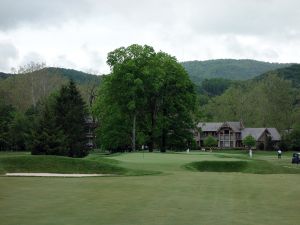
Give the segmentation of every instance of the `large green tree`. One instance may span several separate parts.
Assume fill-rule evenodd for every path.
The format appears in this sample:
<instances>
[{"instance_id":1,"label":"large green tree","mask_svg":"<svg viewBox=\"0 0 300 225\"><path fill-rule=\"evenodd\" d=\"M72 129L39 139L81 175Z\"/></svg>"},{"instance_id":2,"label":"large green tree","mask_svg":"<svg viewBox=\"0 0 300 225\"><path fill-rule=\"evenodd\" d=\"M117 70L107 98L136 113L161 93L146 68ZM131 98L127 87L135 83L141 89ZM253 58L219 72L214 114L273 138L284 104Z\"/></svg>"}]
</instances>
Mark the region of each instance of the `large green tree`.
<instances>
[{"instance_id":1,"label":"large green tree","mask_svg":"<svg viewBox=\"0 0 300 225\"><path fill-rule=\"evenodd\" d=\"M157 121L154 120L153 131L158 130L159 138L157 141L162 151L165 151L167 147L174 149L187 147L193 140L191 129L193 128L193 116L195 109L195 104L196 98L193 85L183 67L178 63L176 59L163 52L159 52L157 55L161 71L163 71L158 79L160 80L159 85L159 89L153 93L150 93L150 100L154 97L156 105L149 104L150 114L152 115L156 115ZM151 139L150 146L154 144L155 140L154 138Z\"/></svg>"},{"instance_id":2,"label":"large green tree","mask_svg":"<svg viewBox=\"0 0 300 225\"><path fill-rule=\"evenodd\" d=\"M170 146L175 143L171 140L177 140L180 145L184 145L191 139L192 117L191 115L195 105L195 97L194 88L185 71L175 58L165 53L161 52L156 53L153 48L149 46L132 45L126 48L122 47L109 53L107 62L111 68L111 74L105 78L100 90L94 109L100 121L100 136L105 147L113 146L118 147L112 143L109 143L108 135L113 136L113 134L118 135L113 138L114 142L121 146L125 147L130 141L132 150L136 150L136 144L147 144L151 152L155 146L159 147L164 151L167 145ZM109 126L110 132L107 131Z\"/></svg>"}]
</instances>

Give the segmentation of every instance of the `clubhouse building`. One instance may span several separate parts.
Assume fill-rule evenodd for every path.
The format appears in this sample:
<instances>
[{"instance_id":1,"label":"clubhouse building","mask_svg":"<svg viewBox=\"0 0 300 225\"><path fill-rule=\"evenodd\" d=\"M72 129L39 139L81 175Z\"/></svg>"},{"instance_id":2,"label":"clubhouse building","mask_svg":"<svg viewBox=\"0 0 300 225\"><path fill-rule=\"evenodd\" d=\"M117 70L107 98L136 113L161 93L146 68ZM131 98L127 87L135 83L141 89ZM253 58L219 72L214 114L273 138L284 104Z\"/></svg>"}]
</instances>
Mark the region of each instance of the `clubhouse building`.
<instances>
[{"instance_id":1,"label":"clubhouse building","mask_svg":"<svg viewBox=\"0 0 300 225\"><path fill-rule=\"evenodd\" d=\"M256 141L256 148L261 149L267 149L269 145L276 146L281 139L280 135L276 128L245 128L242 122L202 122L197 125L197 131L195 131L194 138L199 148L203 146L204 141L208 136L212 136L214 138L218 141L218 148L240 148L244 147L242 141L246 136L250 135L254 137Z\"/></svg>"}]
</instances>

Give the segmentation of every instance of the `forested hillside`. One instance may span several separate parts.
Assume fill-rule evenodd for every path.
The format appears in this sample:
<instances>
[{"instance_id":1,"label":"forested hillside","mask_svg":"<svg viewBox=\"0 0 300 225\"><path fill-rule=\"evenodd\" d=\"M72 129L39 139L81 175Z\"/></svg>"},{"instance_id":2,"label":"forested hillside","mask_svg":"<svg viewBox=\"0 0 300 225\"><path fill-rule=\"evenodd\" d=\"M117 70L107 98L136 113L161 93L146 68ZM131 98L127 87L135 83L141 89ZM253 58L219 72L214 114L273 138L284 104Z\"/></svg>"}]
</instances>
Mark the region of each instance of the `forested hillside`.
<instances>
[{"instance_id":1,"label":"forested hillside","mask_svg":"<svg viewBox=\"0 0 300 225\"><path fill-rule=\"evenodd\" d=\"M114 136L118 139L112 142L119 146L109 146L115 148L130 146L130 130L132 126L132 118L127 121L129 114L128 108L142 110L136 115L138 129L137 140L142 141L149 138L158 145L165 137L155 137L169 125L170 129L179 130L178 123L183 118L178 118L174 124L164 119L167 115L167 109L173 112L173 105L166 105L164 109L155 105L165 102L158 99L162 96L170 101L175 95L174 101L178 100L178 93L187 94L186 90L194 91L191 86L181 92L177 90L180 85L174 83L174 75L171 71L175 69L186 75L182 67L178 67L177 62L168 56L157 54L158 59L170 63L160 65L167 72L163 73L166 83L159 84L163 79L154 80L160 71L157 66L149 65L145 71L154 71L142 77L145 81L135 78L132 83L128 84L130 73L124 73L127 67L119 74L116 80L111 80L113 76L107 76L107 80L102 77L69 69L41 67L43 65L32 65L19 71L15 74L9 74L1 73L0 84L0 110L2 114L2 121L0 118L0 124L2 128L2 140L9 140L5 137L15 137L11 142L14 150L25 149L27 136L36 125L40 114L39 110L43 108L43 102L54 98L49 98L57 95L59 89L71 79L75 81L84 101L91 110L93 101L98 94L97 109L100 113L98 118L102 123L101 143L103 147L106 140L112 141ZM197 103L189 105L194 106L193 115L193 122L204 121L237 121L242 120L247 127L275 127L282 131L300 125L300 65L296 64L287 67L269 71L252 79L244 80L233 80L233 75L228 79L220 77L204 78L199 85L191 73L190 78L196 83L197 93ZM111 97L117 94L122 104L126 96L130 99L134 96L146 97L140 101L124 105L124 113L115 109L120 106ZM233 60L236 64L241 63L240 67L225 66L226 62L234 62L231 60L224 60L221 64L225 75L229 71L237 71L236 67L242 71L246 71L243 60ZM252 75L263 68L283 66L285 64L273 64L263 63L247 71L252 71ZM204 74L212 74L213 67L207 67ZM144 104L149 100L149 106L144 105L136 109L135 104ZM123 92L119 86L121 81L125 82ZM143 94L133 95L135 90L140 90ZM114 87L109 93L107 88L114 83ZM185 100L180 103L181 107L189 101ZM175 143L178 137L174 138L172 142L168 147ZM162 124L166 127L154 130ZM146 89L139 86L148 84ZM191 81L187 80L181 84L187 84ZM121 80L128 75L128 79ZM124 145L124 140L129 140ZM154 95L158 100L154 101ZM183 138L185 133L180 134ZM118 141L123 142L120 146ZM165 120L168 123L161 123ZM168 142L163 142L165 146ZM150 126L151 122L155 125ZM219 70L215 68L215 72ZM177 111L175 115L179 115Z\"/></svg>"},{"instance_id":2,"label":"forested hillside","mask_svg":"<svg viewBox=\"0 0 300 225\"><path fill-rule=\"evenodd\" d=\"M299 88L292 84L293 79L289 79L289 74L282 73L279 75L275 73L269 73L259 77L262 79L255 79L244 81L237 81L233 83L220 95L210 96L206 94L199 95L200 102L199 103L202 114L201 121L238 121L242 120L247 127L277 127L280 131L292 128L300 124L300 93ZM283 71L290 71L289 68Z\"/></svg>"},{"instance_id":3,"label":"forested hillside","mask_svg":"<svg viewBox=\"0 0 300 225\"><path fill-rule=\"evenodd\" d=\"M300 86L300 65L298 64L294 64L288 67L282 68L275 70L269 71L255 78L258 80L259 80L263 79L269 75L274 74L278 75L281 78L286 80L290 80L292 83L293 87L295 87L299 88Z\"/></svg>"},{"instance_id":4,"label":"forested hillside","mask_svg":"<svg viewBox=\"0 0 300 225\"><path fill-rule=\"evenodd\" d=\"M234 80L247 80L266 72L272 70L289 66L291 64L284 64L263 62L254 60L243 59L239 60L231 59L216 59L218 60L196 61L192 61L182 62L182 64L190 76L191 79L195 84L200 85L203 80L207 78L207 79L214 78L220 78Z\"/></svg>"},{"instance_id":5,"label":"forested hillside","mask_svg":"<svg viewBox=\"0 0 300 225\"><path fill-rule=\"evenodd\" d=\"M25 111L33 105L35 105L42 99L59 89L61 85L67 83L69 79L73 79L77 84L80 91L86 103L88 103L95 96L96 90L100 83L102 78L101 76L97 76L74 70L61 68L48 67L35 70L32 65L27 71L26 69L21 71L17 74L9 74L1 73L0 86L0 97L6 104L10 104L17 108L18 110Z\"/></svg>"}]
</instances>

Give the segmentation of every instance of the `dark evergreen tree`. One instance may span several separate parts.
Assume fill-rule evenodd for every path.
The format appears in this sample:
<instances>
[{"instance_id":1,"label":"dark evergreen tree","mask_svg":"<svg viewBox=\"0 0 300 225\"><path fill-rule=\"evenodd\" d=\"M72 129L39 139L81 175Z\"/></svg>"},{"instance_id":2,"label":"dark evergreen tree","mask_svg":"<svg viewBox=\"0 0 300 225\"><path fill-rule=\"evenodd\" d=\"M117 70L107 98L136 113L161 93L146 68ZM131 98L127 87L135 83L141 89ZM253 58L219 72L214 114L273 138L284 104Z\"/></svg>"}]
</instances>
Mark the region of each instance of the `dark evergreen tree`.
<instances>
[{"instance_id":1,"label":"dark evergreen tree","mask_svg":"<svg viewBox=\"0 0 300 225\"><path fill-rule=\"evenodd\" d=\"M84 102L73 80L70 80L69 84L62 86L56 99L56 103L54 109L56 120L55 122L60 128L66 137L66 143L68 150L68 156L73 157L82 157L87 155L88 151L86 147L86 128L85 119L86 107Z\"/></svg>"},{"instance_id":2,"label":"dark evergreen tree","mask_svg":"<svg viewBox=\"0 0 300 225\"><path fill-rule=\"evenodd\" d=\"M1 101L0 102L0 150L10 150L11 146L10 136L10 132L9 131L10 125L14 118L14 114L15 110L11 105L8 105Z\"/></svg>"},{"instance_id":3,"label":"dark evergreen tree","mask_svg":"<svg viewBox=\"0 0 300 225\"><path fill-rule=\"evenodd\" d=\"M41 154L41 155L45 154L50 155L68 155L69 148L66 144L66 137L61 128L57 125L56 120L56 116L53 109L54 105L50 103L55 100L50 97L46 103L40 117L38 125L36 129L31 137L32 141L32 154Z\"/></svg>"},{"instance_id":4,"label":"dark evergreen tree","mask_svg":"<svg viewBox=\"0 0 300 225\"><path fill-rule=\"evenodd\" d=\"M19 151L23 151L26 150L26 146L28 138L28 134L30 133L30 122L26 116L22 113L20 112L16 112L15 114L14 112L14 117L9 126L9 134L11 145L11 150Z\"/></svg>"}]
</instances>

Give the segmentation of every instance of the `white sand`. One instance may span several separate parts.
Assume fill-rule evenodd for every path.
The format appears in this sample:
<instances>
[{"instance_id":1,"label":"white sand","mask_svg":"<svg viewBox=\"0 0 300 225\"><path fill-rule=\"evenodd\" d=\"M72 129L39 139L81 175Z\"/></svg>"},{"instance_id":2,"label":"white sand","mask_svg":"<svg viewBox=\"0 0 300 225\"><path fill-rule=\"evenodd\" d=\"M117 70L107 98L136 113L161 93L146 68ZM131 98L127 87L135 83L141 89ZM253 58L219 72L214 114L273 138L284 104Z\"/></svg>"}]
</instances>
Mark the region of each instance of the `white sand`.
<instances>
[{"instance_id":1,"label":"white sand","mask_svg":"<svg viewBox=\"0 0 300 225\"><path fill-rule=\"evenodd\" d=\"M113 174L70 174L52 173L6 173L6 176L20 176L37 177L89 177L106 176L113 176Z\"/></svg>"}]
</instances>

